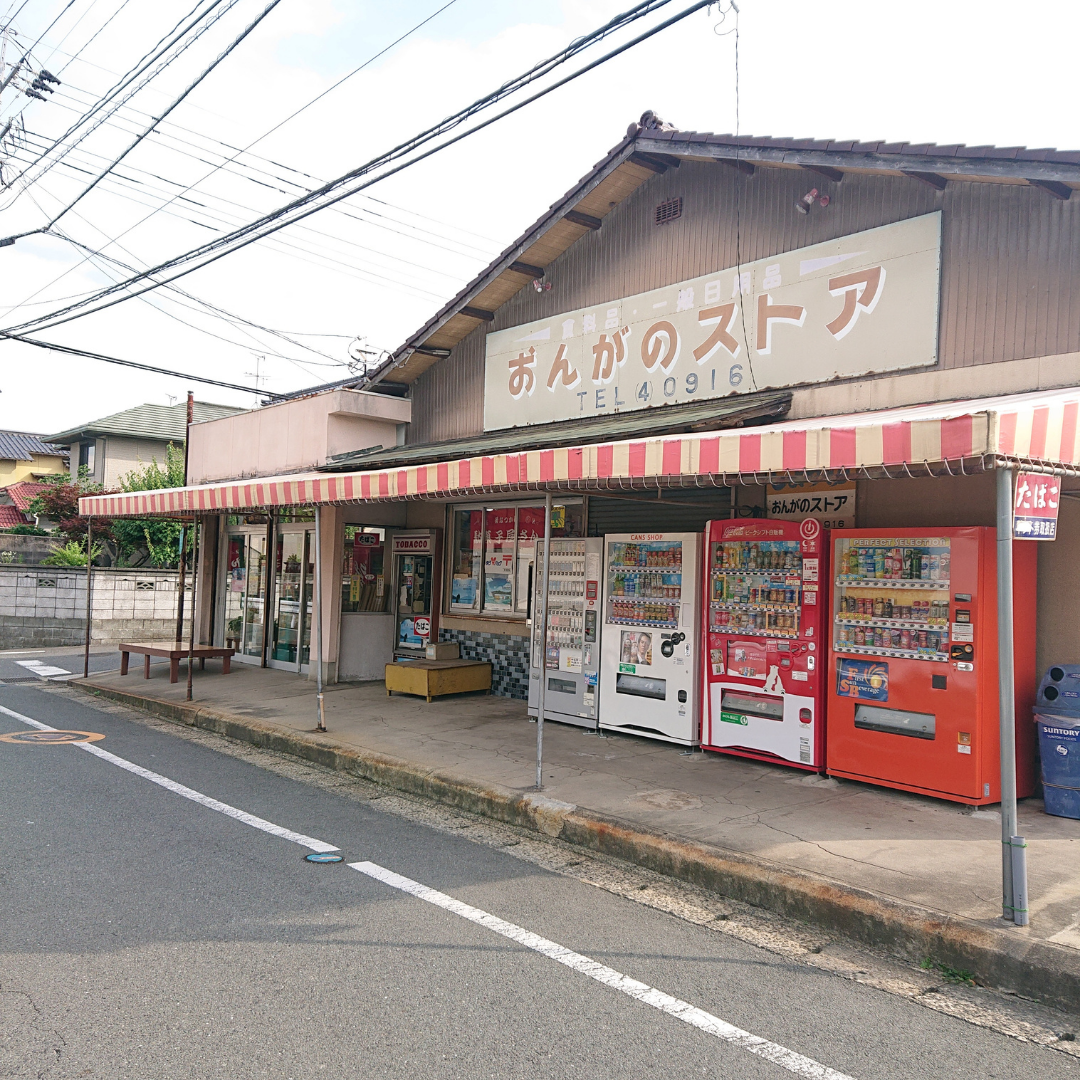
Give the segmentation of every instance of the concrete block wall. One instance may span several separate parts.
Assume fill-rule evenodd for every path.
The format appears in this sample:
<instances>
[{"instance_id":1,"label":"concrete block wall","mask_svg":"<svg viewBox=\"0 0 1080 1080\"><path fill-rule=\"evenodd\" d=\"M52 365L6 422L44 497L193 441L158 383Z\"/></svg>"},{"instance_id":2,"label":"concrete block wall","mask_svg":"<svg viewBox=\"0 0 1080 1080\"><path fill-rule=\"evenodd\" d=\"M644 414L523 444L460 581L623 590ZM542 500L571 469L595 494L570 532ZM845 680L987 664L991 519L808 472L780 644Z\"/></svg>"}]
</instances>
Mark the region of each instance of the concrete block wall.
<instances>
[{"instance_id":1,"label":"concrete block wall","mask_svg":"<svg viewBox=\"0 0 1080 1080\"><path fill-rule=\"evenodd\" d=\"M0 650L80 644L85 640L86 572L68 568L0 566ZM124 640L170 640L175 636L178 574L170 571L95 569L92 573L92 643L109 644ZM190 578L185 589L185 610L191 611Z\"/></svg>"}]
</instances>

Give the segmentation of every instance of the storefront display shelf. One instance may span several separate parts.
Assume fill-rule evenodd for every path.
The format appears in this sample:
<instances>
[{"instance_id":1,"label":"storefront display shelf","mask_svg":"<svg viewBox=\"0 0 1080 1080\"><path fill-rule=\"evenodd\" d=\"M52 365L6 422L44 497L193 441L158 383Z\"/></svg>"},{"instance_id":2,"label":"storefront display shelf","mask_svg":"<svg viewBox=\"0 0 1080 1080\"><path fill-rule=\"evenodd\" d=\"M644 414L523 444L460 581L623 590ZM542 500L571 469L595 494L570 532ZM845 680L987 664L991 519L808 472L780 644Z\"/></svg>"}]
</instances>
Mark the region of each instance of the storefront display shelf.
<instances>
[{"instance_id":1,"label":"storefront display shelf","mask_svg":"<svg viewBox=\"0 0 1080 1080\"><path fill-rule=\"evenodd\" d=\"M950 657L946 653L885 648L855 646L847 644L834 644L834 652L844 654L899 658L940 662L948 662Z\"/></svg>"},{"instance_id":2,"label":"storefront display shelf","mask_svg":"<svg viewBox=\"0 0 1080 1080\"><path fill-rule=\"evenodd\" d=\"M775 629L765 629L739 628L728 625L718 625L709 627L712 632L723 633L735 637L753 637L791 640L796 639L800 636L797 631L786 631Z\"/></svg>"},{"instance_id":3,"label":"storefront display shelf","mask_svg":"<svg viewBox=\"0 0 1080 1080\"><path fill-rule=\"evenodd\" d=\"M850 626L877 627L889 629L940 630L948 626L948 620L924 621L900 620L877 617L839 616L834 621L839 625Z\"/></svg>"},{"instance_id":4,"label":"storefront display shelf","mask_svg":"<svg viewBox=\"0 0 1080 1080\"><path fill-rule=\"evenodd\" d=\"M612 624L665 629L676 629L678 625L678 619L655 621L633 618L622 618L613 616L609 616L606 622Z\"/></svg>"},{"instance_id":5,"label":"storefront display shelf","mask_svg":"<svg viewBox=\"0 0 1080 1080\"><path fill-rule=\"evenodd\" d=\"M855 577L847 575L841 575L836 578L836 584L840 586L858 588L885 588L919 590L949 590L950 582L946 579L931 580Z\"/></svg>"},{"instance_id":6,"label":"storefront display shelf","mask_svg":"<svg viewBox=\"0 0 1080 1080\"><path fill-rule=\"evenodd\" d=\"M795 603L771 603L728 601L710 601L710 607L715 610L724 610L729 611L746 610L791 613L800 611L800 605Z\"/></svg>"}]
</instances>

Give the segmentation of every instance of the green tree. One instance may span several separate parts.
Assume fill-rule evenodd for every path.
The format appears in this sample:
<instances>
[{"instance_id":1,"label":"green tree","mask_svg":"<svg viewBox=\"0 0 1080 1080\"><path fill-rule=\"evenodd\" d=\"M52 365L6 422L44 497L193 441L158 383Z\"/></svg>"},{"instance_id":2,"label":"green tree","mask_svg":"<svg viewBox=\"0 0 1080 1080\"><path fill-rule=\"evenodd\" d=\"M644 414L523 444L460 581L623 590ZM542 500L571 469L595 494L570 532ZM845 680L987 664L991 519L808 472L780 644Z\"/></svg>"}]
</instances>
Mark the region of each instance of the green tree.
<instances>
[{"instance_id":1,"label":"green tree","mask_svg":"<svg viewBox=\"0 0 1080 1080\"><path fill-rule=\"evenodd\" d=\"M180 537L183 526L177 522L159 518L126 518L112 520L112 532L116 539L120 559L128 562L145 552L147 561L155 567L172 568L178 566ZM155 457L151 462L129 472L120 480L120 490L126 493L184 486L184 449L169 443L166 449L164 464L159 464ZM184 540L190 549L190 529Z\"/></svg>"}]
</instances>

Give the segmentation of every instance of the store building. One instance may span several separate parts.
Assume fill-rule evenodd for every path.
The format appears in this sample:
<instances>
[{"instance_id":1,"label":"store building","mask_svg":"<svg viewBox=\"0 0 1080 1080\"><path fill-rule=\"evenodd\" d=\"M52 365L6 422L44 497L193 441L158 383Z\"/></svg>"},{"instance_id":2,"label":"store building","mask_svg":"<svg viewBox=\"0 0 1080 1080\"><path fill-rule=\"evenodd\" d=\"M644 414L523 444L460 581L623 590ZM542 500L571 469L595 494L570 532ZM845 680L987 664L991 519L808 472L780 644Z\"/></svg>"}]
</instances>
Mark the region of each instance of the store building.
<instances>
[{"instance_id":1,"label":"store building","mask_svg":"<svg viewBox=\"0 0 1080 1080\"><path fill-rule=\"evenodd\" d=\"M235 645L247 662L310 670L315 574L314 515L320 515L324 676L328 681L375 678L420 621L433 640L459 643L463 657L493 660L495 693L525 698L529 682L530 584L546 494L553 494L553 536L584 537L627 532L701 532L707 520L781 512L784 485L824 482L845 492L846 506L816 513L828 526L872 528L994 525L996 466L1073 469L1080 460L1076 421L1080 387L1080 234L1080 152L751 138L680 132L647 113L593 169L377 370L345 386L192 427L192 487L181 491L85 499L84 514L198 513L205 523L200 575L200 638ZM1066 497L1057 540L1039 549L1037 663L1080 662L1080 632L1071 613L1080 592L1080 505ZM366 418L321 431L314 451L283 451L293 418L313 412ZM402 569L411 549L431 559L423 589Z\"/></svg>"}]
</instances>

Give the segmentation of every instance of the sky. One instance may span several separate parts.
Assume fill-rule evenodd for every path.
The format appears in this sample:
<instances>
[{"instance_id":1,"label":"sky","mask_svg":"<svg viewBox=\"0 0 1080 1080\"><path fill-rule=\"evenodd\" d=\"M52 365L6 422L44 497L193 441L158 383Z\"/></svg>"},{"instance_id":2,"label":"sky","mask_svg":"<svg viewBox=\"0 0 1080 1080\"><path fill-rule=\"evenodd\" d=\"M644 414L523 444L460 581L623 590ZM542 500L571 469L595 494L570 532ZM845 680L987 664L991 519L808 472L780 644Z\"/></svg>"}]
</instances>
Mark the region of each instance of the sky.
<instances>
[{"instance_id":1,"label":"sky","mask_svg":"<svg viewBox=\"0 0 1080 1080\"><path fill-rule=\"evenodd\" d=\"M373 357L397 347L624 136L627 126L649 108L680 129L798 137L1080 148L1071 76L1080 5L1040 0L1017 4L942 0L936 4L740 0L738 15L724 4L701 11L503 121L329 209L177 281L179 292L162 289L35 334L44 340L274 392L286 392L348 376L349 347ZM12 328L127 275L204 243L371 159L479 97L628 7L628 0L283 0L160 126L47 234L29 236L0 249L0 330ZM39 228L158 115L264 10L267 0L236 0L220 20L56 164L33 161L148 51L197 0L0 0L6 64L31 45L34 72L44 67L62 80L45 102L28 99L15 82L0 92L0 126L16 121L0 150L0 238ZM0 341L0 427L49 434L146 402L169 404L193 389L198 400L252 407L256 396ZM676 0L560 70L567 72L684 8L689 0ZM328 90L315 104L271 132L297 110Z\"/></svg>"}]
</instances>

